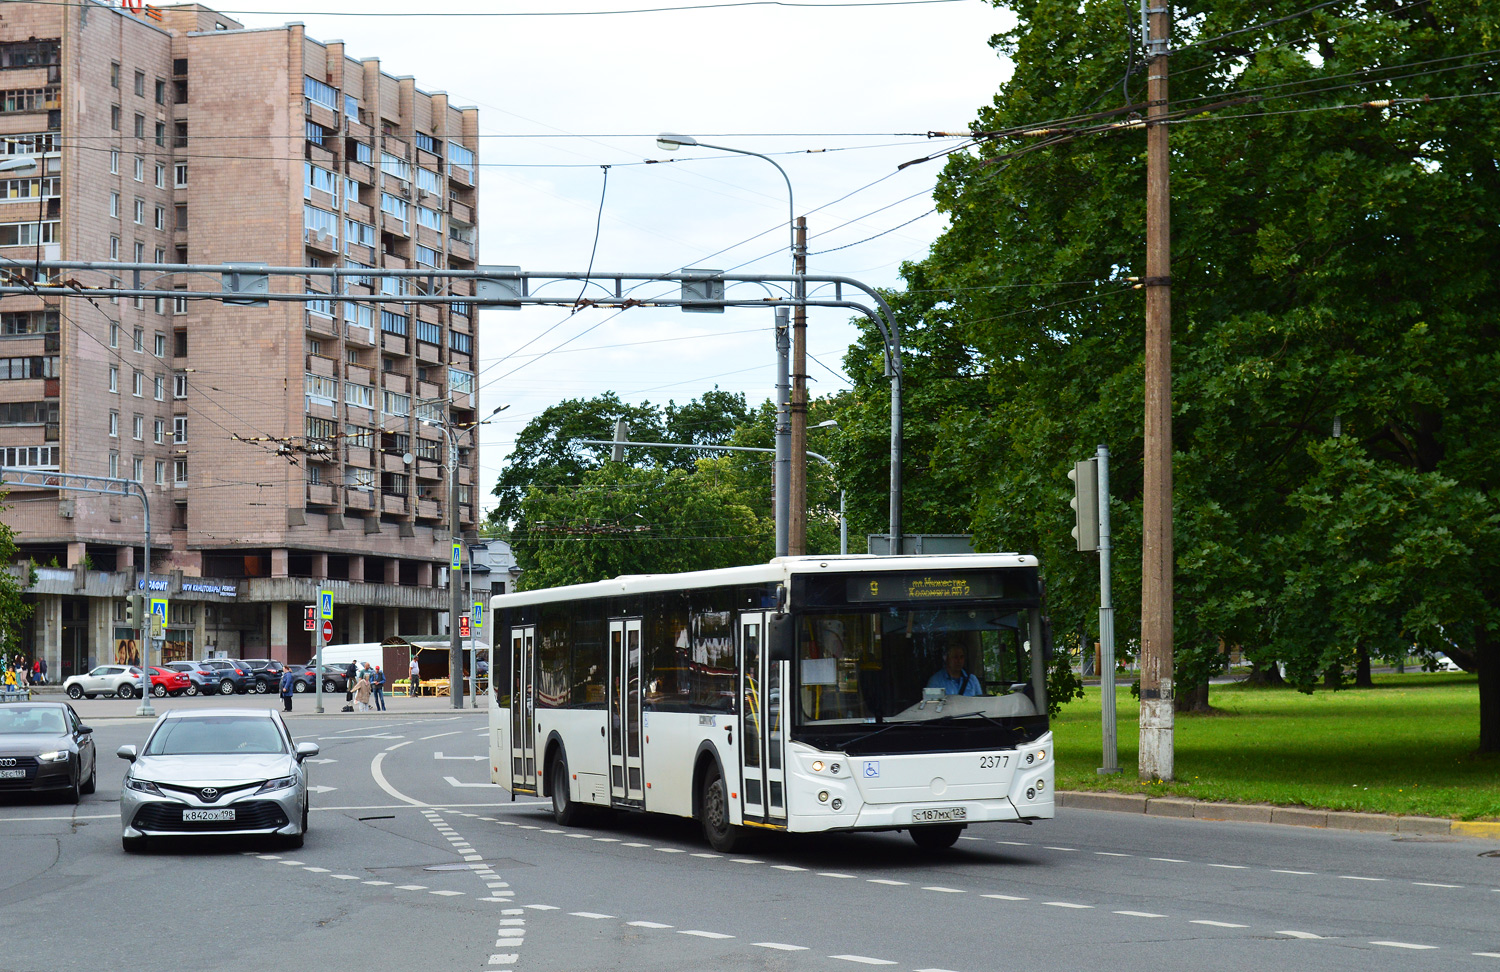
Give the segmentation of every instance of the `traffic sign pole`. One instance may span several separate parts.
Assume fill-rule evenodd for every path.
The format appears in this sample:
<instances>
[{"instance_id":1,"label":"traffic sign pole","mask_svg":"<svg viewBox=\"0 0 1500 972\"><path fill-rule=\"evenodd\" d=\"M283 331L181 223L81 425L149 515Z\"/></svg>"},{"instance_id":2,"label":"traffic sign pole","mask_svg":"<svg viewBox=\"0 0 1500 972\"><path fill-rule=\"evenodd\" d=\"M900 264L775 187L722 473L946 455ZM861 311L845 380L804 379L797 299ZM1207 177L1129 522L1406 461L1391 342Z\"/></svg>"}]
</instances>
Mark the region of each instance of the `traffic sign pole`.
<instances>
[{"instance_id":1,"label":"traffic sign pole","mask_svg":"<svg viewBox=\"0 0 1500 972\"><path fill-rule=\"evenodd\" d=\"M314 681L316 693L315 712L324 713L322 693L323 675L323 650L332 634L333 600L333 592L329 590L321 590L319 594L318 613L324 622L322 629L315 636L317 645L314 674Z\"/></svg>"}]
</instances>

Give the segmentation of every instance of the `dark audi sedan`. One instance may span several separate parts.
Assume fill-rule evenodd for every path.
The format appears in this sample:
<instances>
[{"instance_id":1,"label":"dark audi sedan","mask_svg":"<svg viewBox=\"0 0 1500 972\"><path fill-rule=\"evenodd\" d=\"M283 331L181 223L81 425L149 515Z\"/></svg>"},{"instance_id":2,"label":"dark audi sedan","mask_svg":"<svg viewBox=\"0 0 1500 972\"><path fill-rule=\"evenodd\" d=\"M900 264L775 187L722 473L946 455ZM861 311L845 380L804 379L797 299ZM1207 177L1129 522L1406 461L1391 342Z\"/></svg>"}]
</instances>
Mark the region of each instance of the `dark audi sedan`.
<instances>
[{"instance_id":1,"label":"dark audi sedan","mask_svg":"<svg viewBox=\"0 0 1500 972\"><path fill-rule=\"evenodd\" d=\"M80 794L94 793L96 774L95 746L91 728L83 725L70 705L59 702L28 702L0 705L0 792L60 791L75 804Z\"/></svg>"}]
</instances>

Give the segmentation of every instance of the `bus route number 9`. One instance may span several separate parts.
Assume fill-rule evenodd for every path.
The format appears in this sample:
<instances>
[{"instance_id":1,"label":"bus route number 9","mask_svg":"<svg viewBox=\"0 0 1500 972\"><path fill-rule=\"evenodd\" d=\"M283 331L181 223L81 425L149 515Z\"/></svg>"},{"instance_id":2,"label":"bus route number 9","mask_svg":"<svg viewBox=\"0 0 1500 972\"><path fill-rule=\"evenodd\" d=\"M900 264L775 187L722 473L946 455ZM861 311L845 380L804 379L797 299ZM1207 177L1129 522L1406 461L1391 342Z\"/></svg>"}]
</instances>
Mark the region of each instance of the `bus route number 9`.
<instances>
[{"instance_id":1,"label":"bus route number 9","mask_svg":"<svg viewBox=\"0 0 1500 972\"><path fill-rule=\"evenodd\" d=\"M997 754L993 755L981 755L979 769L993 769L1002 768L1008 765L1008 754Z\"/></svg>"}]
</instances>

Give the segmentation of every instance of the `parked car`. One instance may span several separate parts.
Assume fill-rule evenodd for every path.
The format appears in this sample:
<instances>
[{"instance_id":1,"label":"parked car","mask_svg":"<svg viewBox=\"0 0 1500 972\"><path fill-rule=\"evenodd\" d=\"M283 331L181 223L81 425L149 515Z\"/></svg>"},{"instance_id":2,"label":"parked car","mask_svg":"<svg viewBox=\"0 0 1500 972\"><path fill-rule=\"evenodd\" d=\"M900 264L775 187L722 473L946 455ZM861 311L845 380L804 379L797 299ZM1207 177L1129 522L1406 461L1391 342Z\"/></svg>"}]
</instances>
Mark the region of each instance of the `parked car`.
<instances>
[{"instance_id":1,"label":"parked car","mask_svg":"<svg viewBox=\"0 0 1500 972\"><path fill-rule=\"evenodd\" d=\"M220 680L215 670L202 668L197 662L188 661L168 662L164 667L187 676L190 682L183 693L190 697L200 695L217 694Z\"/></svg>"},{"instance_id":2,"label":"parked car","mask_svg":"<svg viewBox=\"0 0 1500 972\"><path fill-rule=\"evenodd\" d=\"M64 681L63 688L67 695L74 700L81 698L92 699L103 693L126 699L134 697L140 691L141 670L133 666L117 665L102 665L85 674L72 676Z\"/></svg>"},{"instance_id":3,"label":"parked car","mask_svg":"<svg viewBox=\"0 0 1500 972\"><path fill-rule=\"evenodd\" d=\"M346 693L348 682L345 667L333 665L324 665L322 669L322 690L326 693ZM290 667L298 677L299 683L295 690L299 692L312 691L314 685L313 678L313 665L294 665ZM306 688L300 686L305 682Z\"/></svg>"},{"instance_id":4,"label":"parked car","mask_svg":"<svg viewBox=\"0 0 1500 972\"><path fill-rule=\"evenodd\" d=\"M193 710L179 709L161 715L140 751L134 745L121 746L116 755L130 761L121 792L122 847L128 852L141 851L153 837L196 835L281 835L290 846L301 846L307 833L309 800L304 759L320 752L316 742L295 743L278 711L214 708Z\"/></svg>"},{"instance_id":5,"label":"parked car","mask_svg":"<svg viewBox=\"0 0 1500 972\"><path fill-rule=\"evenodd\" d=\"M250 669L242 662L236 659L213 658L200 660L195 664L213 673L212 677L216 682L216 690L220 695L243 694L252 690L255 681Z\"/></svg>"},{"instance_id":6,"label":"parked car","mask_svg":"<svg viewBox=\"0 0 1500 972\"><path fill-rule=\"evenodd\" d=\"M23 702L0 706L0 792L61 790L70 802L77 803L80 795L94 793L96 782L96 757L91 728L83 725L71 705L59 702Z\"/></svg>"},{"instance_id":7,"label":"parked car","mask_svg":"<svg viewBox=\"0 0 1500 972\"><path fill-rule=\"evenodd\" d=\"M1436 653L1433 657L1431 670L1438 672L1462 672L1463 670L1459 665L1446 655L1441 653Z\"/></svg>"},{"instance_id":8,"label":"parked car","mask_svg":"<svg viewBox=\"0 0 1500 972\"><path fill-rule=\"evenodd\" d=\"M281 662L273 659L241 659L242 663L249 667L255 680L252 690L258 694L276 694L279 690L280 678L285 669Z\"/></svg>"},{"instance_id":9,"label":"parked car","mask_svg":"<svg viewBox=\"0 0 1500 972\"><path fill-rule=\"evenodd\" d=\"M191 683L187 675L181 672L161 667L152 667L151 672L152 694L157 697L171 696L175 697L183 695Z\"/></svg>"},{"instance_id":10,"label":"parked car","mask_svg":"<svg viewBox=\"0 0 1500 972\"><path fill-rule=\"evenodd\" d=\"M314 676L308 665L290 665L286 668L293 673L295 679L294 684L294 693L314 692L315 686Z\"/></svg>"}]
</instances>

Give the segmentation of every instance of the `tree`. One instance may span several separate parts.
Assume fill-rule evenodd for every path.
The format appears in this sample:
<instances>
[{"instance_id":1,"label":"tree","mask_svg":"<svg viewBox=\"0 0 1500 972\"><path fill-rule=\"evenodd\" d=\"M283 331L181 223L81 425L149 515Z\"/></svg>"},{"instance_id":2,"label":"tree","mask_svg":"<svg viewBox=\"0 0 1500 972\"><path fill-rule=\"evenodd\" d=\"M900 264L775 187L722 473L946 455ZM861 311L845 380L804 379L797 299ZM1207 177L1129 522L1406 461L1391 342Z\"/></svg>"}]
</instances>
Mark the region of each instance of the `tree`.
<instances>
[{"instance_id":1,"label":"tree","mask_svg":"<svg viewBox=\"0 0 1500 972\"><path fill-rule=\"evenodd\" d=\"M1362 0L1308 9L1301 2L1211 0L1176 9L1172 64L1173 152L1173 332L1177 686L1200 685L1234 645L1264 668L1281 661L1301 689L1363 653L1438 646L1480 675L1480 750L1500 752L1500 469L1491 459L1500 449L1500 299L1492 256L1500 250L1500 100L1488 52L1500 5L1490 0L1435 5ZM903 268L908 290L893 297L908 353L908 517L914 528L957 520L983 545L1040 554L1058 631L1092 630L1093 561L1072 551L1065 471L1102 441L1111 446L1117 628L1126 647L1138 636L1143 322L1144 149L1138 126L1087 134L997 136L949 159L936 195L951 224L924 261ZM1111 1L996 0L1019 16L1019 26L991 41L1016 69L973 125L976 131L1085 128L1135 117L1145 88L1131 11ZM886 392L869 332L847 357L856 428L873 428ZM873 435L849 440L862 517L880 504Z\"/></svg>"},{"instance_id":2,"label":"tree","mask_svg":"<svg viewBox=\"0 0 1500 972\"><path fill-rule=\"evenodd\" d=\"M12 570L0 570L0 647L0 652L8 655L15 654L15 647L19 643L22 624L32 616L33 605L24 600L24 591L36 582L36 571L28 562L25 577L18 577ZM0 564L14 564L17 554L14 531L7 525L0 521ZM0 502L0 513L9 508ZM0 501L9 494L0 492Z\"/></svg>"}]
</instances>

